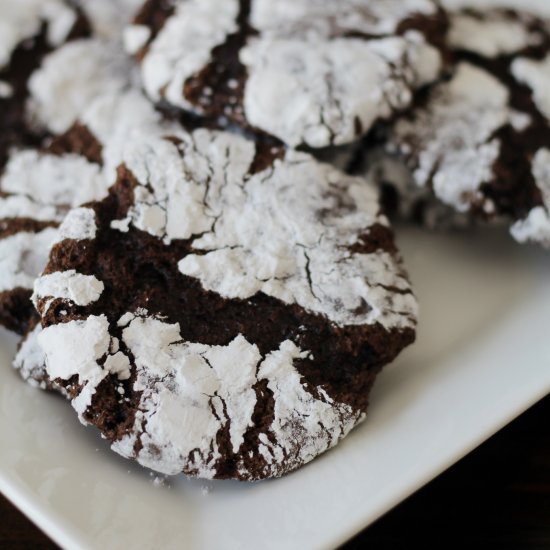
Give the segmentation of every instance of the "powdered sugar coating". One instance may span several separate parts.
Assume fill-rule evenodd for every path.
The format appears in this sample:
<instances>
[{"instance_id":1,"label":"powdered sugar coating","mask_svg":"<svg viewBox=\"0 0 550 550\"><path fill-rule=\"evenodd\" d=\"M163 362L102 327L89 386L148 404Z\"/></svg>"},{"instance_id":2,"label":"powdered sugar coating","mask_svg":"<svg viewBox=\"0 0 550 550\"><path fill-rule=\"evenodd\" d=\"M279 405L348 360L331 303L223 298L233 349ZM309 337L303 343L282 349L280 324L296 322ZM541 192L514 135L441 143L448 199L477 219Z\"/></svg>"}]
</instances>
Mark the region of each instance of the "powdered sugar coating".
<instances>
[{"instance_id":1,"label":"powdered sugar coating","mask_svg":"<svg viewBox=\"0 0 550 550\"><path fill-rule=\"evenodd\" d=\"M49 327L41 331L38 336L38 342L43 350L46 357L46 369L51 380L59 379L66 380L78 374L79 383L85 384L78 396L72 400L72 404L82 420L82 415L90 405L98 385L109 373L96 362L103 357L108 356L111 339L108 332L108 322L105 316L92 316L82 321L72 321Z\"/></svg>"},{"instance_id":2,"label":"powdered sugar coating","mask_svg":"<svg viewBox=\"0 0 550 550\"><path fill-rule=\"evenodd\" d=\"M102 197L106 190L106 185L103 180L99 166L88 161L82 156L74 154L68 154L60 156L41 153L35 150L16 151L11 157L6 167L5 173L0 180L0 186L3 192L31 197L34 203L70 208Z\"/></svg>"},{"instance_id":3,"label":"powdered sugar coating","mask_svg":"<svg viewBox=\"0 0 550 550\"><path fill-rule=\"evenodd\" d=\"M39 323L27 336L22 342L13 363L14 368L18 370L23 379L27 381L31 385L42 389L46 389L46 384L43 379L46 372L45 367L45 357L42 349L38 344L38 335L42 329Z\"/></svg>"},{"instance_id":4,"label":"powdered sugar coating","mask_svg":"<svg viewBox=\"0 0 550 550\"><path fill-rule=\"evenodd\" d=\"M62 43L68 36L77 19L76 10L63 0L2 0L1 10L2 14L0 21L0 69L9 63L13 50L22 42L39 34L43 24L46 23L46 36L48 43L52 46L56 46Z\"/></svg>"},{"instance_id":5,"label":"powdered sugar coating","mask_svg":"<svg viewBox=\"0 0 550 550\"><path fill-rule=\"evenodd\" d=\"M97 229L95 216L95 212L91 209L87 208L73 208L67 215L58 229L59 241L66 239L77 240L94 239L96 235Z\"/></svg>"},{"instance_id":6,"label":"powdered sugar coating","mask_svg":"<svg viewBox=\"0 0 550 550\"><path fill-rule=\"evenodd\" d=\"M519 242L536 241L546 247L548 217L545 192L541 187L540 169L535 164L540 157L537 151L548 142L550 129L547 121L550 110L547 100L549 56L540 60L548 45L548 3L536 1L518 4L502 0L476 2L457 0L443 0L443 7L449 10L451 25L447 40L457 60L470 58L477 66L469 84L462 74L463 90L470 88L472 94L451 93L465 64L458 62L456 73L449 84L436 87L425 107L420 108L406 122L398 122L394 145L413 170L415 182L457 211L477 218L495 220L505 217L511 220L511 233ZM527 91L529 87L532 91L532 102Z\"/></svg>"},{"instance_id":7,"label":"powdered sugar coating","mask_svg":"<svg viewBox=\"0 0 550 550\"><path fill-rule=\"evenodd\" d=\"M263 129L293 146L305 143L312 147L349 143L358 137L358 128L369 129L378 118L388 118L394 111L403 109L411 103L413 89L435 78L439 69L439 54L425 42L419 34L411 32L404 36L367 41L361 39L339 38L328 40L324 37L293 38L267 35L252 39L239 55L250 74L245 88L244 105L247 118L252 125ZM421 66L426 74L417 71Z\"/></svg>"},{"instance_id":8,"label":"powdered sugar coating","mask_svg":"<svg viewBox=\"0 0 550 550\"><path fill-rule=\"evenodd\" d=\"M127 60L112 60L113 44L90 39L67 44L55 52L35 75L43 85L38 88L43 92L44 106L43 114L50 113L41 120L51 130L68 127L78 120L101 145L102 165L90 161L78 154L68 153L57 155L35 150L13 151L0 180L0 189L9 195L0 199L0 217L5 218L25 217L43 221L61 222L69 209L104 197L115 178L116 168L122 160L122 151L134 132L160 131L159 116L139 91L129 87L131 79L131 66ZM75 83L75 104L61 100L54 91L64 89L66 78L71 79L63 62L57 70L58 61L71 52L79 52L85 56L89 53L86 65L86 78ZM81 94L87 87L93 91L93 98ZM102 63L110 57L110 66L103 71ZM91 226L84 230L86 238L90 237ZM78 214L74 211L67 223ZM61 104L68 108L59 110ZM66 227L69 234L73 229Z\"/></svg>"},{"instance_id":9,"label":"powdered sugar coating","mask_svg":"<svg viewBox=\"0 0 550 550\"><path fill-rule=\"evenodd\" d=\"M442 84L435 89L426 108L416 112L412 120L404 118L398 121L393 130L390 146L401 152L406 157L411 152L411 166L416 184L422 187L431 185L439 199L461 212L469 210L473 202L485 200L479 192L480 185L493 179L492 167L500 153L500 142L493 137L494 132L508 122L511 113L508 107L509 94L507 89L495 78L488 73L467 63L461 63L449 83Z\"/></svg>"},{"instance_id":10,"label":"powdered sugar coating","mask_svg":"<svg viewBox=\"0 0 550 550\"><path fill-rule=\"evenodd\" d=\"M131 364L129 358L123 353L117 350L113 355L109 355L105 361L103 366L105 370L116 376L120 380L126 380L130 378L131 374Z\"/></svg>"},{"instance_id":11,"label":"powdered sugar coating","mask_svg":"<svg viewBox=\"0 0 550 550\"><path fill-rule=\"evenodd\" d=\"M9 220L28 219L47 223L56 226L63 220L68 210L82 203L101 198L105 195L108 185L103 177L99 166L89 162L81 156L70 154L60 156L43 153L33 150L13 151L0 181L0 188L6 195L0 198L0 218ZM0 286L3 292L20 288L32 290L34 281L46 265L50 247L61 238L56 227L47 227L36 232L21 231L8 237L0 239ZM81 235L75 234L69 223L78 215L79 209L72 213L61 235L65 234L83 237L90 236L92 228L89 217L80 219L78 224Z\"/></svg>"},{"instance_id":12,"label":"powdered sugar coating","mask_svg":"<svg viewBox=\"0 0 550 550\"><path fill-rule=\"evenodd\" d=\"M38 341L38 336L42 330L41 324L37 324L22 340L13 362L13 366L19 373L21 377L33 387L37 387L44 390L49 389L54 389L66 396L66 391L49 380L46 369L46 357Z\"/></svg>"},{"instance_id":13,"label":"powdered sugar coating","mask_svg":"<svg viewBox=\"0 0 550 550\"><path fill-rule=\"evenodd\" d=\"M29 81L30 100L29 107L31 114L40 125L55 133L63 133L78 119L89 106L91 102L103 94L116 92L123 89L129 85L131 68L128 58L123 54L117 41L107 41L94 38L74 41L64 45L47 56L38 70L34 72Z\"/></svg>"},{"instance_id":14,"label":"powdered sugar coating","mask_svg":"<svg viewBox=\"0 0 550 550\"><path fill-rule=\"evenodd\" d=\"M509 63L502 57L500 62L490 58L543 45L541 22L523 13L514 18L505 11L488 11L477 15L468 13L455 15L449 38L451 47L476 53L483 58L476 62L488 69L460 61L451 80L434 87L426 103L410 116L397 121L391 130L388 151L404 158L412 171L415 183L460 213L472 213L477 217L495 218L504 215L512 219L511 234L520 242L537 241L545 247L548 243L548 211L542 163L543 151L536 151L548 141L549 129L547 119L550 112L546 91L550 83L550 55L541 61L526 57L513 60ZM524 30L507 37L514 25ZM525 88L532 88L533 106ZM518 160L509 161L507 156L518 154ZM527 87L515 85L512 77ZM480 35L474 32L476 28L485 31ZM514 110L510 105L518 105L519 111ZM539 205L541 193L544 203ZM512 170L523 176L517 177Z\"/></svg>"},{"instance_id":15,"label":"powdered sugar coating","mask_svg":"<svg viewBox=\"0 0 550 550\"><path fill-rule=\"evenodd\" d=\"M244 96L231 98L236 105L227 105L217 116L234 113L239 124L247 124L273 135L292 147L304 143L312 147L350 143L369 130L375 120L387 117L410 104L413 90L435 79L441 70L440 53L418 32L409 32L402 36L392 36L403 21L416 16L434 16L437 6L430 0L415 0L366 3L362 1L348 0L334 4L323 2L267 2L252 0L249 19L237 0L222 3L179 0L175 5L175 11L146 49L142 64L144 88L154 101L166 100L172 105L201 114L209 114L201 102L187 97L186 84L216 60L216 48L231 47L243 66L238 72L244 80ZM126 41L131 52L139 51L148 37L143 25L128 30ZM220 84L236 90L243 85L237 79ZM229 47L227 39L240 35L238 41ZM211 98L203 97L205 104L211 105ZM238 63L233 60L227 63L232 67ZM209 88L209 96L218 92Z\"/></svg>"},{"instance_id":16,"label":"powdered sugar coating","mask_svg":"<svg viewBox=\"0 0 550 550\"><path fill-rule=\"evenodd\" d=\"M281 344L280 349L267 356L258 369L258 378L266 380L269 388L273 393L275 403L273 423L270 432L260 437L261 444L259 450L271 468L289 457L299 463L307 463L317 455L336 444L338 440L346 436L352 428L364 418L364 414L359 414L346 405L334 402L321 387L317 389L320 398L315 398L309 393L301 382L299 374L293 366L293 361L308 355L302 351L292 342L286 341ZM287 436L294 426L304 426L308 436L303 444L297 446L295 441ZM269 437L272 433L275 437Z\"/></svg>"},{"instance_id":17,"label":"powdered sugar coating","mask_svg":"<svg viewBox=\"0 0 550 550\"><path fill-rule=\"evenodd\" d=\"M125 163L141 185L134 190L135 204L130 210L128 221L117 221L116 227L127 228L129 223L167 242L194 237L193 248L201 253L187 255L178 265L182 273L199 279L204 287L228 298L244 299L261 292L290 304L295 303L309 311L324 315L338 325L382 324L385 328L410 326L416 314L416 304L406 279L390 254L381 250L370 254L350 254L346 248L356 244L376 224L387 225L387 219L379 216L378 194L362 180L346 176L329 166L318 163L306 154L291 151L270 170L248 176L255 152L254 144L234 135L199 130L190 135L178 134L175 140L147 140L126 150ZM389 287L399 289L397 294L384 290ZM362 304L369 304L359 315Z\"/></svg>"},{"instance_id":18,"label":"powdered sugar coating","mask_svg":"<svg viewBox=\"0 0 550 550\"><path fill-rule=\"evenodd\" d=\"M32 289L35 279L46 264L49 249L56 237L56 230L52 228L47 228L37 233L21 232L0 240L0 292L8 291L17 288Z\"/></svg>"},{"instance_id":19,"label":"powdered sugar coating","mask_svg":"<svg viewBox=\"0 0 550 550\"><path fill-rule=\"evenodd\" d=\"M124 48L127 53L131 55L137 54L141 49L145 47L151 36L151 30L145 25L134 24L125 28L123 35Z\"/></svg>"},{"instance_id":20,"label":"powdered sugar coating","mask_svg":"<svg viewBox=\"0 0 550 550\"><path fill-rule=\"evenodd\" d=\"M251 9L250 20L252 26L261 31L267 31L274 30L278 32L285 29L295 33L296 27L303 27L326 35L356 31L360 31L367 35L385 35L395 33L400 23L408 18L419 15L429 16L436 13L436 5L430 0L385 0L381 2L365 2L365 0L347 0L339 2L327 2L323 0L279 0L275 2L268 0L253 0Z\"/></svg>"},{"instance_id":21,"label":"powdered sugar coating","mask_svg":"<svg viewBox=\"0 0 550 550\"><path fill-rule=\"evenodd\" d=\"M215 0L179 0L176 4L175 13L166 23L156 39L150 47L142 65L143 81L147 93L157 102L162 96L172 104L185 108L192 108L183 95L182 90L186 80L207 65L211 58L211 53L214 48L225 41L226 37L237 30L236 20L239 10L239 0L226 0L222 2Z\"/></svg>"},{"instance_id":22,"label":"powdered sugar coating","mask_svg":"<svg viewBox=\"0 0 550 550\"><path fill-rule=\"evenodd\" d=\"M89 127L93 134L103 143L121 138L121 134L130 128L141 125L144 112L154 112L153 107L135 100L140 94L134 62L124 51L122 41L123 30L142 0L78 0L77 4L87 16L92 26L93 37L74 41L60 47L45 57L40 68L34 72L29 81L30 98L28 107L29 113L39 125L54 133L62 133L78 120ZM134 110L135 116L128 116L130 110ZM117 129L116 136L111 135Z\"/></svg>"},{"instance_id":23,"label":"powdered sugar coating","mask_svg":"<svg viewBox=\"0 0 550 550\"><path fill-rule=\"evenodd\" d=\"M164 123L159 114L141 91L134 88L130 88L121 92L111 92L103 94L93 101L81 116L81 121L97 138L102 145L103 176L107 184L111 185L116 179L116 170L122 161L125 147L135 137L138 141L142 135L157 135L171 126L169 123Z\"/></svg>"},{"instance_id":24,"label":"powdered sugar coating","mask_svg":"<svg viewBox=\"0 0 550 550\"><path fill-rule=\"evenodd\" d=\"M102 198L110 185L98 164L87 161L84 157L74 154L55 155L35 150L15 150L11 155L0 181L0 189L4 194L0 199L0 218L10 224L23 223L17 233L0 239L0 285L3 291L9 292L18 289L32 290L34 281L46 265L50 246L64 238L89 238L94 236L95 221L81 209L73 210L60 233L57 228L64 218L68 210L86 202ZM36 224L36 229L25 229L30 221ZM75 230L74 218L78 218L78 234Z\"/></svg>"},{"instance_id":25,"label":"powdered sugar coating","mask_svg":"<svg viewBox=\"0 0 550 550\"><path fill-rule=\"evenodd\" d=\"M137 417L136 422L146 422L141 441L144 447L138 454L139 462L167 474L195 470L198 477L211 478L216 474L216 462L220 457L215 437L226 423L230 423L233 452L238 453L246 429L253 425L252 416L256 402L254 386L259 380L267 380L275 399L275 417L268 432L259 436L261 442L257 451L266 458L265 475L277 475L285 456L287 461L286 468L292 469L293 463L304 464L331 446L357 423L359 415L346 406L317 399L305 390L292 361L304 354L291 342L283 342L279 351L273 352L262 360L256 347L239 336L226 347L212 347L195 344L175 344L179 339L177 327L160 327L168 332L166 342L174 342L164 363L162 355L144 356L140 349L145 335L151 333L153 322L146 323L137 330L133 325L135 321L124 332L124 338L128 346L137 357L138 367L138 383L145 393L142 399L144 414ZM301 425L308 436L298 447L295 439L289 436L289 425ZM156 381L158 374L146 366L153 364L171 383L157 383L151 392L151 375ZM189 422L190 430L183 433L175 419L186 418L190 414L194 416ZM237 359L242 366L237 378L231 370ZM162 449L161 466L153 450L157 448ZM238 466L241 476L246 476L245 464ZM183 369L169 368L171 361L178 365L184 365Z\"/></svg>"},{"instance_id":26,"label":"powdered sugar coating","mask_svg":"<svg viewBox=\"0 0 550 550\"><path fill-rule=\"evenodd\" d=\"M290 341L282 342L279 350L262 357L257 347L239 335L226 346L210 346L182 341L178 324L169 324L142 311L134 315L128 313L119 323L123 327L123 341L134 358L137 375L133 384L135 391L142 393L131 432L113 445L115 451L128 458L135 458L143 465L165 474L176 474L183 471L190 475L205 478L215 477L220 456L217 439L222 430L229 428L232 450L238 462L237 469L244 480L251 475L247 470L246 457L238 455L246 433L254 424L252 419L257 402L256 384L264 380L272 392L275 405L273 421L265 433L259 435L260 444L255 452L263 457L265 464L262 476L275 476L307 462L334 445L352 429L364 416L348 406L334 402L321 388L317 388L318 397L307 390L293 364L294 360L308 355ZM72 402L82 419L99 384L109 373L96 362L108 353L110 343L105 318L92 316L85 321L71 322L46 328L39 337L48 358L48 372L52 378L68 379L77 374L84 390ZM300 437L293 437L293 426L303 431ZM124 355L118 352L108 358Z\"/></svg>"},{"instance_id":27,"label":"powdered sugar coating","mask_svg":"<svg viewBox=\"0 0 550 550\"><path fill-rule=\"evenodd\" d=\"M492 11L479 15L474 15L466 13L451 14L450 19L451 24L447 40L449 45L455 49L461 49L473 52L486 57L494 57L505 54L511 54L522 50L530 46L540 44L542 37L538 32L530 29L528 23L524 18L512 17L507 13L499 11Z\"/></svg>"},{"instance_id":28,"label":"powdered sugar coating","mask_svg":"<svg viewBox=\"0 0 550 550\"><path fill-rule=\"evenodd\" d=\"M546 117L550 124L550 95L548 91L550 88L550 54L544 59L539 61L521 58L514 61L511 67L511 72L518 81L524 83L532 89L533 93L533 98L538 108Z\"/></svg>"},{"instance_id":29,"label":"powdered sugar coating","mask_svg":"<svg viewBox=\"0 0 550 550\"><path fill-rule=\"evenodd\" d=\"M364 416L368 391L378 367L387 362L386 349L400 350L414 332L417 306L395 250L385 217L379 215L378 195L367 182L344 174L297 151L267 150L237 135L200 129L190 134L173 129L167 134L134 136L123 152L124 167L108 201L92 206L96 213L96 239L79 245L62 241L54 250L47 274L37 281L35 299L46 326L40 339L46 352L48 375L62 385L72 384L73 404L83 422L97 423L115 451L165 474L184 472L190 476L254 479L281 475L305 463L339 442ZM52 291L50 277L75 276L65 246L99 268L95 277L106 285L100 301L76 311L66 285ZM264 313L276 327L266 343L232 310L263 302L273 313ZM340 369L354 370L361 381L361 397L356 400L341 388ZM220 332L205 318L201 300L215 300L213 310L230 316ZM116 234L130 249L119 268L128 275L121 288L116 271ZM75 215L70 227L76 236L84 234L92 215ZM53 308L47 311L52 295L66 295L68 318ZM332 351L325 357L315 342L318 328L327 332ZM120 413L128 420L111 431L96 420ZM321 370L335 368L335 378L317 379L306 368ZM347 334L354 353L339 349L338 334ZM114 204L123 205L128 217L116 220ZM193 325L204 324L206 332L188 336ZM258 169L258 154L267 155L266 165ZM93 282L89 270L78 282ZM129 262L137 269L134 280Z\"/></svg>"},{"instance_id":30,"label":"powdered sugar coating","mask_svg":"<svg viewBox=\"0 0 550 550\"><path fill-rule=\"evenodd\" d=\"M45 205L35 202L29 196L21 195L9 195L0 198L0 219L27 218L45 222L50 221L59 221L64 214L54 205Z\"/></svg>"},{"instance_id":31,"label":"powdered sugar coating","mask_svg":"<svg viewBox=\"0 0 550 550\"><path fill-rule=\"evenodd\" d=\"M90 275L84 275L77 273L74 269L69 271L59 272L43 275L35 281L33 301L36 303L37 297L51 299L64 299L80 306L86 306L98 300L104 288L104 284L94 276Z\"/></svg>"}]
</instances>

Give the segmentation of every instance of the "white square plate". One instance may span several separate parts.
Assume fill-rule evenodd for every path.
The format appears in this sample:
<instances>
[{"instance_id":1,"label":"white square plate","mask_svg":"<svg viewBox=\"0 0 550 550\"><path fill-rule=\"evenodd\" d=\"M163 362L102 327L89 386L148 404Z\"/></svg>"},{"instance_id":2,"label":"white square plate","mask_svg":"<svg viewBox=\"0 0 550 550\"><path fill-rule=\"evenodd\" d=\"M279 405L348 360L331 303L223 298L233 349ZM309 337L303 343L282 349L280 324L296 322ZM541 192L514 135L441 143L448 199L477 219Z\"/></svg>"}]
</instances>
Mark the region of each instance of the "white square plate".
<instances>
[{"instance_id":1,"label":"white square plate","mask_svg":"<svg viewBox=\"0 0 550 550\"><path fill-rule=\"evenodd\" d=\"M432 236L412 227L400 229L400 241L422 305L422 316L418 342L381 375L373 393L369 418L338 447L296 473L280 480L251 484L191 481L176 477L157 484L147 471L114 455L93 429L82 428L71 408L61 398L35 390L22 383L9 366L15 340L4 332L0 339L0 490L61 545L68 548L197 549L315 549L336 547L430 480L550 391L550 253L518 247L501 231Z\"/></svg>"}]
</instances>

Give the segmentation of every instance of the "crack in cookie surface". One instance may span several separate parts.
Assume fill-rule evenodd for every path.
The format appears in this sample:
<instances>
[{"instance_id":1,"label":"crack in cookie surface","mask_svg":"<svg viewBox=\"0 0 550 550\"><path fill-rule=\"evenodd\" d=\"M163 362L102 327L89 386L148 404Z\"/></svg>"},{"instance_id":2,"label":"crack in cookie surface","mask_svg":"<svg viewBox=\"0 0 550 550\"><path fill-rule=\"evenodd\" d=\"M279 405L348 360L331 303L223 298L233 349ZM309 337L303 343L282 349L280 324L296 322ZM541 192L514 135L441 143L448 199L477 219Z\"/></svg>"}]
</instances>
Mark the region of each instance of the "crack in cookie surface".
<instances>
[{"instance_id":1,"label":"crack in cookie surface","mask_svg":"<svg viewBox=\"0 0 550 550\"><path fill-rule=\"evenodd\" d=\"M96 226L55 245L43 280L36 286L35 299L45 327L42 339L47 354L49 374L64 386L79 377L73 404L83 422L96 424L113 443L113 449L159 471L204 477L256 479L281 475L296 468L332 446L363 418L371 385L380 369L415 338L416 306L384 218L378 215L377 197L365 182L348 177L302 153L274 151L269 163L264 152L263 170L254 169L257 152L254 144L234 135L198 130L189 135L177 131L128 146L116 183L105 200L85 207L95 214ZM79 284L91 280L102 292L90 293ZM70 343L85 339L84 352ZM209 254L224 255L209 265ZM299 203L301 216L297 216L291 203Z\"/></svg>"},{"instance_id":2,"label":"crack in cookie surface","mask_svg":"<svg viewBox=\"0 0 550 550\"><path fill-rule=\"evenodd\" d=\"M411 91L436 78L440 70L439 54L419 31L427 29L431 39L435 36L433 20L437 20L442 33L445 26L444 14L429 0L410 0L406 2L371 2L347 0L335 7L325 2L266 2L260 0L234 0L221 4L211 1L184 0L174 3L174 12L162 20L160 28L151 16L138 18L127 34L142 59L142 72L145 88L154 101L165 101L177 107L209 117L220 117L245 128L267 133L292 146L302 144L317 147L351 142L368 130L375 120L387 117L410 104ZM143 22L153 21L149 34Z\"/></svg>"}]
</instances>

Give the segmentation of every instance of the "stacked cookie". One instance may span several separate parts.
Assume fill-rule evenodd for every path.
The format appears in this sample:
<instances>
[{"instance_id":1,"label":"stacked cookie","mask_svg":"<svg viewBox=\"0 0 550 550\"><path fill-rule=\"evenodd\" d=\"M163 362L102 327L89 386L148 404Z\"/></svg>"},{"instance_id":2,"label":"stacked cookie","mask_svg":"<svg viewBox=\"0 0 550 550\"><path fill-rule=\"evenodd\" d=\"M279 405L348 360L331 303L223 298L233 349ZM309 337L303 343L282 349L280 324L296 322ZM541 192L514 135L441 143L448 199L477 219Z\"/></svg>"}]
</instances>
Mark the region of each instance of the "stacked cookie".
<instances>
[{"instance_id":1,"label":"stacked cookie","mask_svg":"<svg viewBox=\"0 0 550 550\"><path fill-rule=\"evenodd\" d=\"M390 194L403 214L437 212L438 220L510 218L515 238L550 243L550 147L547 96L549 29L544 6L534 2L523 14L508 11L505 1L485 2L480 12L452 0L349 0L332 4L316 0L82 0L3 0L0 24L11 30L0 43L0 189L0 322L23 337L14 365L28 382L65 394L82 423L96 426L116 452L159 472L208 478L252 480L281 476L301 466L336 444L365 418L369 392L379 371L414 340L418 308L384 209Z\"/></svg>"}]
</instances>

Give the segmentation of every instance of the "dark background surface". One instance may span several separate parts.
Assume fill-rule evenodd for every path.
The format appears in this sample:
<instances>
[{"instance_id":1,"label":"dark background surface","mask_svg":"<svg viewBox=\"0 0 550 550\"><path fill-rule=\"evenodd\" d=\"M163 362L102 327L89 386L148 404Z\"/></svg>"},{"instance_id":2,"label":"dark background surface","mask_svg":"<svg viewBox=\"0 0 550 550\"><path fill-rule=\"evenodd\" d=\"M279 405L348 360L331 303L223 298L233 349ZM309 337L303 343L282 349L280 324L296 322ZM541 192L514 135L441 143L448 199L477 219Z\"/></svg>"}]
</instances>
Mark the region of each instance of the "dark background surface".
<instances>
[{"instance_id":1,"label":"dark background surface","mask_svg":"<svg viewBox=\"0 0 550 550\"><path fill-rule=\"evenodd\" d=\"M341 550L378 549L408 549L414 546L444 550L455 548L465 549L469 547L532 550L550 550L550 396L534 407L483 445L344 546ZM57 547L9 503L0 496L0 549L49 549Z\"/></svg>"}]
</instances>

